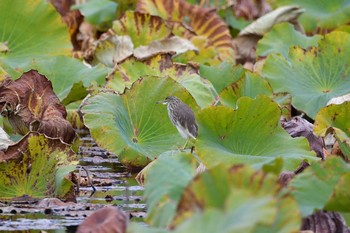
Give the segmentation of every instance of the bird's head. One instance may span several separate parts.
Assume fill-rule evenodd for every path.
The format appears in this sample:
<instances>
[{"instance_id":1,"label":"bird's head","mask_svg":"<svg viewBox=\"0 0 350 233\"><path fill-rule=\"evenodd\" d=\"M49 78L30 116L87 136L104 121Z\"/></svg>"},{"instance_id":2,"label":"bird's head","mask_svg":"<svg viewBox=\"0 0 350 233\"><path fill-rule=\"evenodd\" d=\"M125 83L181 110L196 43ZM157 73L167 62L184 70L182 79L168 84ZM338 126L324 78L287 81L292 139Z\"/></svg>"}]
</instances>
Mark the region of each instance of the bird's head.
<instances>
[{"instance_id":1,"label":"bird's head","mask_svg":"<svg viewBox=\"0 0 350 233\"><path fill-rule=\"evenodd\" d=\"M167 97L163 100L157 102L157 104L164 104L166 105L170 103L175 102L179 100L177 97L173 96L169 96Z\"/></svg>"}]
</instances>

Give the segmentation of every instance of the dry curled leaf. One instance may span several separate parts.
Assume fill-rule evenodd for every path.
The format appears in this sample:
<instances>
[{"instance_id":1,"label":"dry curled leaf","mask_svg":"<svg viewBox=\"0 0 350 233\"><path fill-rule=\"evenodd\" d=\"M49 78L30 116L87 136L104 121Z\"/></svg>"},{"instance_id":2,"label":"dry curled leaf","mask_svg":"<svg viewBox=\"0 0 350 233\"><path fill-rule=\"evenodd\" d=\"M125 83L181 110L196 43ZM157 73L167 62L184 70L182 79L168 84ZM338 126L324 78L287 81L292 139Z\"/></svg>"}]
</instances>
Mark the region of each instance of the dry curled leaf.
<instances>
[{"instance_id":1,"label":"dry curled leaf","mask_svg":"<svg viewBox=\"0 0 350 233\"><path fill-rule=\"evenodd\" d=\"M322 138L318 137L313 134L313 130L314 126L309 122L303 118L299 117L301 116L295 116L297 117L293 117L290 121L285 121L285 119L282 123L282 127L293 137L304 137L308 140L310 147L310 149L316 152L317 156L323 159L324 159L324 157L323 150L324 146Z\"/></svg>"},{"instance_id":2,"label":"dry curled leaf","mask_svg":"<svg viewBox=\"0 0 350 233\"><path fill-rule=\"evenodd\" d=\"M303 31L297 20L300 15L305 11L298 6L283 6L261 17L252 23L242 30L239 34L233 41L233 45L235 52L236 63L243 64L247 62L255 62L256 56L256 46L258 41L262 38L265 33L269 32L274 25L280 23L285 22L289 22L295 25L296 29L300 31Z\"/></svg>"},{"instance_id":3,"label":"dry curled leaf","mask_svg":"<svg viewBox=\"0 0 350 233\"><path fill-rule=\"evenodd\" d=\"M35 131L44 134L49 137L54 138L58 138L67 143L71 143L76 135L71 125L66 119L67 113L64 106L60 102L60 101L53 91L51 82L44 76L34 70L30 70L22 75L20 78L15 81L9 78L0 83L0 114L8 118L10 123L16 132L20 133L23 135L30 131Z\"/></svg>"}]
</instances>

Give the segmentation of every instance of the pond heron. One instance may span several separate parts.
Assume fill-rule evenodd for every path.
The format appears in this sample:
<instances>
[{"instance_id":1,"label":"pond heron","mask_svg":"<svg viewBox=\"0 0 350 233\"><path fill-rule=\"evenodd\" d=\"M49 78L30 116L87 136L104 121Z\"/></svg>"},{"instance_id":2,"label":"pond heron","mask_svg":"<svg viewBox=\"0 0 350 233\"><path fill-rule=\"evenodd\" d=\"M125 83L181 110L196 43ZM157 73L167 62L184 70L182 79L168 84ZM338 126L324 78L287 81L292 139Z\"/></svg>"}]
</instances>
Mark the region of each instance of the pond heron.
<instances>
[{"instance_id":1,"label":"pond heron","mask_svg":"<svg viewBox=\"0 0 350 233\"><path fill-rule=\"evenodd\" d=\"M186 146L191 138L196 139L196 138L198 134L198 126L196 122L195 116L191 108L180 100L180 99L174 96L168 96L165 100L157 102L158 103L162 103L166 105L167 105L168 115L172 123L177 129L182 137L186 139L187 139L183 148L184 150Z\"/></svg>"}]
</instances>

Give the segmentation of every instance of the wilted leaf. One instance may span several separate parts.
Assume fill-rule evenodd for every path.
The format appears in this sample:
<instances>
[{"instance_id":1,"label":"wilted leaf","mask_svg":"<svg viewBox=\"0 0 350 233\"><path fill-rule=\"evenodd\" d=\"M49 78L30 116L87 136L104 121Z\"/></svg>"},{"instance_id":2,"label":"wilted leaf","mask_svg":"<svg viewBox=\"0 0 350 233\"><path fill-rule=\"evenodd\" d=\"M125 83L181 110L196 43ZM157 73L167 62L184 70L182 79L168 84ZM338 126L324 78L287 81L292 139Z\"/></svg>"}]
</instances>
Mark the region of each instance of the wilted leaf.
<instances>
[{"instance_id":1,"label":"wilted leaf","mask_svg":"<svg viewBox=\"0 0 350 233\"><path fill-rule=\"evenodd\" d=\"M143 61L139 61L133 58L127 59L117 67L114 77L110 77L107 82L106 87L110 88L120 93L124 92L125 87L130 87L135 81L144 76L157 76L162 78L169 77L175 80L183 86L194 98L200 107L205 107L209 106L216 101L217 94L211 83L199 76L197 68L193 66L173 63L171 54L160 54Z\"/></svg>"},{"instance_id":2,"label":"wilted leaf","mask_svg":"<svg viewBox=\"0 0 350 233\"><path fill-rule=\"evenodd\" d=\"M34 61L39 62L50 59L54 56L61 55L70 55L71 46L66 26L62 21L60 16L51 4L46 1L38 0L24 1L0 0L0 25L4 25L0 29L0 38L2 43L6 42L9 49L8 53L0 55L0 66L6 65L11 69L6 70L13 76L15 70L27 71L31 66L30 63Z\"/></svg>"},{"instance_id":3,"label":"wilted leaf","mask_svg":"<svg viewBox=\"0 0 350 233\"><path fill-rule=\"evenodd\" d=\"M233 41L233 46L235 50L236 60L238 63L243 64L247 62L255 62L256 54L256 46L259 40L263 37L265 33L269 32L274 25L283 22L291 22L296 20L303 11L304 10L297 6L283 6L261 17L243 29Z\"/></svg>"},{"instance_id":4,"label":"wilted leaf","mask_svg":"<svg viewBox=\"0 0 350 233\"><path fill-rule=\"evenodd\" d=\"M41 198L55 195L55 175L58 167L68 162L70 158L67 156L71 156L71 152L69 146L56 139L50 139L36 133L31 133L23 137L19 142L8 147L8 149L4 152L0 152L0 198L7 199L27 195L31 197ZM67 193L61 193L62 197Z\"/></svg>"},{"instance_id":5,"label":"wilted leaf","mask_svg":"<svg viewBox=\"0 0 350 233\"><path fill-rule=\"evenodd\" d=\"M268 80L275 92L289 92L292 96L292 103L294 107L304 112L313 119L319 110L326 105L328 101L334 97L340 96L350 92L350 79L349 70L350 58L348 55L350 52L349 42L350 44L350 35L343 32L334 32L327 35L318 42L319 47L313 47L308 50L296 47L291 49L289 53L289 60L286 60L283 56L274 54L269 55L263 67L263 74Z\"/></svg>"},{"instance_id":6,"label":"wilted leaf","mask_svg":"<svg viewBox=\"0 0 350 233\"><path fill-rule=\"evenodd\" d=\"M319 34L312 37L307 37L309 36L304 35L296 30L294 28L291 24L287 23L283 23L275 26L271 29L271 31L266 34L258 43L256 52L258 56L266 56L271 53L281 53L284 57L288 58L288 52L290 47L294 46L298 46L305 49L312 46L317 46L318 40L322 38Z\"/></svg>"},{"instance_id":7,"label":"wilted leaf","mask_svg":"<svg viewBox=\"0 0 350 233\"><path fill-rule=\"evenodd\" d=\"M122 36L118 36L107 33L99 39L99 40L95 42L94 55L94 59L92 62L92 64L99 62L103 64L112 68L118 63L122 61L133 54L133 50L134 46L129 35Z\"/></svg>"},{"instance_id":8,"label":"wilted leaf","mask_svg":"<svg viewBox=\"0 0 350 233\"><path fill-rule=\"evenodd\" d=\"M212 107L201 110L198 114L197 120L199 127L199 134L196 143L196 150L202 162L209 168L221 163L225 163L236 164L240 163L251 164L260 167L264 164L272 162L276 157L282 157L284 161L284 169L293 170L305 159L312 161L317 160L313 153L310 152L306 139L298 138L291 138L283 129L279 123L281 112L277 104L269 98L265 96L259 96L254 100L247 97L243 97L238 100L238 104L237 110L227 107Z\"/></svg>"},{"instance_id":9,"label":"wilted leaf","mask_svg":"<svg viewBox=\"0 0 350 233\"><path fill-rule=\"evenodd\" d=\"M162 100L171 95L175 95L190 106L195 112L198 108L194 100L184 88L173 80L169 78L146 77L135 82L130 90L126 90L124 94L118 95L111 93L100 93L91 97L86 101L86 105L81 108L84 115L84 122L90 130L92 136L96 141L100 147L106 149L119 156L120 162L126 165L141 168L164 152L181 146L185 142L170 121L168 117L166 106L156 104L156 102Z\"/></svg>"},{"instance_id":10,"label":"wilted leaf","mask_svg":"<svg viewBox=\"0 0 350 233\"><path fill-rule=\"evenodd\" d=\"M25 73L15 81L8 79L0 83L0 104L1 114L9 118L9 121L14 130L23 135L30 131L36 131L52 138L59 138L68 143L72 142L75 136L75 133L70 123L66 119L66 110L52 90L51 82L37 72L37 71L32 70Z\"/></svg>"},{"instance_id":11,"label":"wilted leaf","mask_svg":"<svg viewBox=\"0 0 350 233\"><path fill-rule=\"evenodd\" d=\"M83 221L79 226L76 233L86 233L90 232L101 233L126 233L127 226L129 221L128 215L117 207L106 207L98 210L94 212Z\"/></svg>"},{"instance_id":12,"label":"wilted leaf","mask_svg":"<svg viewBox=\"0 0 350 233\"><path fill-rule=\"evenodd\" d=\"M148 14L144 14L137 12L127 11L123 17L117 21L115 21L113 25L113 29L119 36L123 35L127 35L131 37L132 42L135 48L136 48L142 45L147 45L154 41L164 39L168 37L171 33L170 27L168 27L163 19L157 16L153 16Z\"/></svg>"},{"instance_id":13,"label":"wilted leaf","mask_svg":"<svg viewBox=\"0 0 350 233\"><path fill-rule=\"evenodd\" d=\"M350 181L350 166L341 159L336 157L331 157L326 159L326 161L321 164L317 163L312 164L308 169L294 178L289 185L292 189L292 193L297 201L303 216L306 216L313 213L313 211L322 209L335 211L350 212L350 208L349 189L347 188Z\"/></svg>"},{"instance_id":14,"label":"wilted leaf","mask_svg":"<svg viewBox=\"0 0 350 233\"><path fill-rule=\"evenodd\" d=\"M318 137L317 136L313 134L313 131L314 125L309 122L303 118L302 118L298 116L291 118L291 120L287 121L282 121L282 127L293 137L304 137L308 140L311 150L315 151L318 157L324 159L323 150L324 147L322 138Z\"/></svg>"},{"instance_id":15,"label":"wilted leaf","mask_svg":"<svg viewBox=\"0 0 350 233\"><path fill-rule=\"evenodd\" d=\"M202 36L208 39L209 41L208 45L213 45L221 61L233 61L233 50L231 40L231 36L227 26L213 10L208 8L202 8L196 5L191 5L183 0L175 0L167 1L157 0L155 1L145 0L138 1L136 10L140 12L159 16L171 22L179 22L187 24L198 36Z\"/></svg>"},{"instance_id":16,"label":"wilted leaf","mask_svg":"<svg viewBox=\"0 0 350 233\"><path fill-rule=\"evenodd\" d=\"M7 149L9 145L13 143L10 139L6 132L4 131L2 127L0 127L0 151L5 150Z\"/></svg>"},{"instance_id":17,"label":"wilted leaf","mask_svg":"<svg viewBox=\"0 0 350 233\"><path fill-rule=\"evenodd\" d=\"M87 89L94 83L101 85L105 82L105 78L109 70L101 65L90 68L85 65L79 60L63 56L57 56L45 61L32 65L39 73L45 75L52 83L53 89L58 98L61 100L62 104L66 105L70 103L78 100L82 100L87 94Z\"/></svg>"},{"instance_id":18,"label":"wilted leaf","mask_svg":"<svg viewBox=\"0 0 350 233\"><path fill-rule=\"evenodd\" d=\"M167 38L160 41L155 41L151 42L148 46L141 46L135 49L134 52L134 56L138 59L144 59L161 53L172 52L176 52L176 54L179 54L184 53L188 51L195 51L197 52L198 50L190 41L177 36L172 36L174 37Z\"/></svg>"},{"instance_id":19,"label":"wilted leaf","mask_svg":"<svg viewBox=\"0 0 350 233\"><path fill-rule=\"evenodd\" d=\"M314 125L315 125L314 131L316 135L325 137L330 130L333 131L343 153L350 160L350 123L349 119L350 107L350 102L345 102L339 105L330 105L326 107L321 109L318 113L316 117Z\"/></svg>"},{"instance_id":20,"label":"wilted leaf","mask_svg":"<svg viewBox=\"0 0 350 233\"><path fill-rule=\"evenodd\" d=\"M147 220L152 226L165 227L170 224L176 213L177 206L185 188L192 179L195 173L195 163L193 163L193 155L179 152L174 152L172 153L163 153L156 161L156 162L149 171L148 174L145 187L145 196L148 207L148 215Z\"/></svg>"},{"instance_id":21,"label":"wilted leaf","mask_svg":"<svg viewBox=\"0 0 350 233\"><path fill-rule=\"evenodd\" d=\"M259 171L255 171L247 166L234 166L227 170L227 166L218 166L201 174L192 181L183 194L178 210L177 226L175 232L233 232L262 232L263 228L275 229L271 232L290 232L298 230L300 222L300 218L295 201L291 197L285 196L278 196L280 186L278 185L276 176ZM186 221L179 221L185 218L190 218ZM294 214L286 214L287 210ZM286 224L286 219L289 224Z\"/></svg>"},{"instance_id":22,"label":"wilted leaf","mask_svg":"<svg viewBox=\"0 0 350 233\"><path fill-rule=\"evenodd\" d=\"M296 20L304 11L305 10L301 8L298 6L295 5L291 6L286 6L280 7L271 12L270 12L265 15L261 17L245 28L239 33L239 37L240 36L252 34L262 36L266 33L270 31L272 27L276 24L284 22L290 22Z\"/></svg>"}]
</instances>

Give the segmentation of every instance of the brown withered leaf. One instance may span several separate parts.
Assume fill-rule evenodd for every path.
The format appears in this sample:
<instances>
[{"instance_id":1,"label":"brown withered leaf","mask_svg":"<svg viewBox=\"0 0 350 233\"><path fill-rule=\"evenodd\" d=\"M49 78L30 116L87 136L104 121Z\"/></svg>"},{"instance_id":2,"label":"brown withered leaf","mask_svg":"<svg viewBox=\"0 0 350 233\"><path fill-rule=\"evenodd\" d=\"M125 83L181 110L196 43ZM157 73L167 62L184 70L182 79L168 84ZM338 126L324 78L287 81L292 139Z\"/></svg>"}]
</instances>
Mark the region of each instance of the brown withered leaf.
<instances>
[{"instance_id":1,"label":"brown withered leaf","mask_svg":"<svg viewBox=\"0 0 350 233\"><path fill-rule=\"evenodd\" d=\"M128 223L128 216L122 211L116 207L105 207L107 208L100 209L96 211L86 218L80 225L77 230L77 233L88 233L92 232L99 233L125 233Z\"/></svg>"},{"instance_id":2,"label":"brown withered leaf","mask_svg":"<svg viewBox=\"0 0 350 233\"><path fill-rule=\"evenodd\" d=\"M81 50L81 41L78 40L77 36L79 32L79 28L82 23L83 23L84 17L80 12L79 10L70 10L70 7L75 4L75 0L50 0L51 4L55 7L57 11L62 17L62 21L66 23L68 27L71 40L74 50L75 51Z\"/></svg>"},{"instance_id":3,"label":"brown withered leaf","mask_svg":"<svg viewBox=\"0 0 350 233\"><path fill-rule=\"evenodd\" d=\"M271 12L270 12L256 20L245 28L241 30L238 36L232 41L235 52L236 63L243 64L247 62L251 62L255 63L256 55L256 47L257 43L265 34L271 30L274 25L280 23L285 22L289 22L293 24L296 29L303 32L302 28L299 24L297 20L300 15L305 11L298 6L284 6L278 8Z\"/></svg>"},{"instance_id":4,"label":"brown withered leaf","mask_svg":"<svg viewBox=\"0 0 350 233\"><path fill-rule=\"evenodd\" d=\"M267 0L238 0L233 4L232 8L235 13L236 17L243 18L247 20L253 20L258 18L264 15L270 11L271 11L271 6L265 1Z\"/></svg>"},{"instance_id":5,"label":"brown withered leaf","mask_svg":"<svg viewBox=\"0 0 350 233\"><path fill-rule=\"evenodd\" d=\"M327 232L350 233L350 229L347 225L345 219L338 213L337 212L325 211L320 210L311 215L310 215L303 219L303 224L302 222L301 230L311 230L311 232L319 233L326 232Z\"/></svg>"},{"instance_id":6,"label":"brown withered leaf","mask_svg":"<svg viewBox=\"0 0 350 233\"><path fill-rule=\"evenodd\" d=\"M308 140L310 147L310 149L315 151L318 157L324 159L324 157L323 150L324 146L322 138L318 137L313 134L313 124L312 124L303 118L299 116L295 116L297 117L293 117L290 121L282 120L282 127L293 137L304 137Z\"/></svg>"},{"instance_id":7,"label":"brown withered leaf","mask_svg":"<svg viewBox=\"0 0 350 233\"><path fill-rule=\"evenodd\" d=\"M66 119L67 113L64 106L60 102L60 101L53 91L51 82L44 76L33 70L31 70L23 74L18 80L7 79L0 83L0 114L8 118L10 123L15 131L23 135L30 131L35 131L46 135L51 138L58 138L67 143L71 143L75 136L75 132L70 123Z\"/></svg>"},{"instance_id":8,"label":"brown withered leaf","mask_svg":"<svg viewBox=\"0 0 350 233\"><path fill-rule=\"evenodd\" d=\"M188 25L188 26L196 35L205 37L209 40L209 44L214 46L220 59L223 60L232 59L233 55L232 37L226 24L217 14L215 9L209 8L204 8L197 5L193 5L183 0L171 0L167 1L159 0L139 0L136 7L136 11L143 13L160 16L164 19L168 20L168 23L175 22L180 22Z\"/></svg>"}]
</instances>

